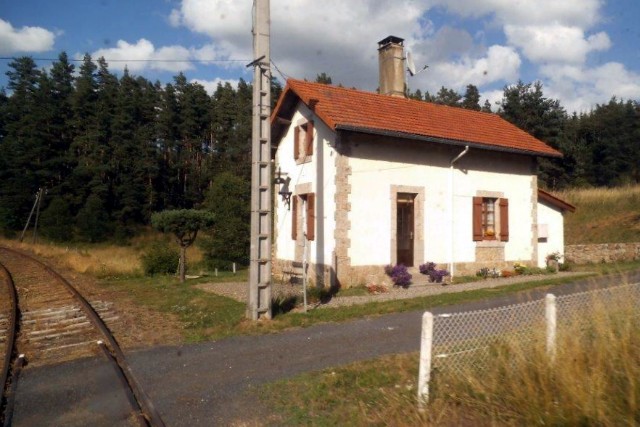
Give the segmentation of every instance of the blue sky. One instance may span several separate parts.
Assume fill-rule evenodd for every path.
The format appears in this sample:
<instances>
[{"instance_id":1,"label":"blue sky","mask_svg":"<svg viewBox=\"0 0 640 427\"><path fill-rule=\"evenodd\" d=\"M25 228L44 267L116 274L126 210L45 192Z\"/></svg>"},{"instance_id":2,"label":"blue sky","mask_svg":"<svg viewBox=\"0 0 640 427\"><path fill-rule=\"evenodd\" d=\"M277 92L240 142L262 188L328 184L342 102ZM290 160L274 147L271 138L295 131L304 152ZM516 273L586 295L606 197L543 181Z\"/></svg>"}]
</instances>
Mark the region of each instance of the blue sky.
<instances>
[{"instance_id":1,"label":"blue sky","mask_svg":"<svg viewBox=\"0 0 640 427\"><path fill-rule=\"evenodd\" d=\"M546 96L560 99L568 111L584 111L615 96L620 98L640 100L640 34L636 21L640 14L640 3L636 0L352 0L271 0L272 28L272 60L285 76L312 79L323 71L333 77L334 82L374 91L377 86L377 42L390 34L403 38L417 65L429 64L428 70L407 81L412 89L435 92L443 85L464 92L465 85L472 83L480 88L482 96L494 103L500 99L503 87L518 81L542 80ZM29 55L35 58L54 58L64 49L72 58L80 58L85 52L106 58L112 71L120 73L126 64L132 74L166 82L182 70L189 80L200 81L210 92L220 82L252 79L244 65L251 60L251 0L0 0L0 57ZM0 85L6 85L7 59L0 61ZM52 61L42 60L37 63L46 69Z\"/></svg>"}]
</instances>

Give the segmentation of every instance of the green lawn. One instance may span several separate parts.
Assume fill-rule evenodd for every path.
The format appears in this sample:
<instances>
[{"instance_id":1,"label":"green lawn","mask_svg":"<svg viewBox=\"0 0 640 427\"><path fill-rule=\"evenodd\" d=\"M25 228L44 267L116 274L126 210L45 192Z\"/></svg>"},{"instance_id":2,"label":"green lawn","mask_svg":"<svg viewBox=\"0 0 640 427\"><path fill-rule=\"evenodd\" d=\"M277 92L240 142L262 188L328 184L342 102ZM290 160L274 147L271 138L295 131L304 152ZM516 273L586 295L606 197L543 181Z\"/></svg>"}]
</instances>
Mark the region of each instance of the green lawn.
<instances>
[{"instance_id":1,"label":"green lawn","mask_svg":"<svg viewBox=\"0 0 640 427\"><path fill-rule=\"evenodd\" d=\"M185 339L189 341L210 340L232 335L268 333L295 327L306 327L323 322L341 322L369 316L378 316L389 313L428 309L437 306L443 306L484 299L536 288L542 288L575 280L576 278L562 278L551 275L545 276L540 280L536 280L493 288L467 291L408 299L376 302L345 307L313 309L307 313L293 312L279 314L271 321L252 322L245 319L245 304L232 299L203 291L195 287L199 283L227 281L235 281L242 282L247 280L247 271L241 271L236 275L226 272L216 277L211 276L188 280L186 284L180 284L174 277L126 278L101 281L102 285L127 292L137 302L153 309L177 315L184 324ZM584 271L593 271L595 275L619 272L640 268L640 262L613 265L609 264L601 264L579 267ZM345 294L359 294L361 290L346 290Z\"/></svg>"}]
</instances>

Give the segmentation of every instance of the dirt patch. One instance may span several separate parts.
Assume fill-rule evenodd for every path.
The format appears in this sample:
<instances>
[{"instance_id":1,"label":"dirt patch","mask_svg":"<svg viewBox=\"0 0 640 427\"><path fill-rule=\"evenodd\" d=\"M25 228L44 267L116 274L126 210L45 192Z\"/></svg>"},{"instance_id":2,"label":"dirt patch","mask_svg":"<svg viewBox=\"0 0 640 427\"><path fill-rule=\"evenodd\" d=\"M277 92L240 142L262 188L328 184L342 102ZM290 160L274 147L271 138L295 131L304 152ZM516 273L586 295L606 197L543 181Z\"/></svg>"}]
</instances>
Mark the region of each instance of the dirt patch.
<instances>
[{"instance_id":1,"label":"dirt patch","mask_svg":"<svg viewBox=\"0 0 640 427\"><path fill-rule=\"evenodd\" d=\"M229 282L225 283L207 283L196 285L197 288L202 290L231 298L244 303L248 301L248 284L245 282ZM272 298L280 298L297 295L302 295L302 289L301 285L282 284L278 283L272 283Z\"/></svg>"},{"instance_id":2,"label":"dirt patch","mask_svg":"<svg viewBox=\"0 0 640 427\"><path fill-rule=\"evenodd\" d=\"M123 349L129 349L153 346L178 344L183 342L183 325L177 317L169 313L155 311L138 303L125 291L113 289L101 284L93 277L70 270L59 265L52 259L44 259L42 260L57 271L82 293L85 298L90 301L101 301L113 303L113 312L117 315L117 319L106 322L112 332Z\"/></svg>"}]
</instances>

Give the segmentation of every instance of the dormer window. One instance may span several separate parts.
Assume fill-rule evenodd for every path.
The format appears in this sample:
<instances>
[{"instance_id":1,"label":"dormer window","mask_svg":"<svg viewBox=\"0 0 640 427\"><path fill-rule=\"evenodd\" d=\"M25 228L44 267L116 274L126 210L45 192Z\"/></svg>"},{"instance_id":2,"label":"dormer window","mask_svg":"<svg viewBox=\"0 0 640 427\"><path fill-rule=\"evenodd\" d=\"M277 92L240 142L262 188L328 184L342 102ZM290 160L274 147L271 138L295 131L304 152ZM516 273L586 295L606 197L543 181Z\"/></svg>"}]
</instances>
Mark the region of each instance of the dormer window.
<instances>
[{"instance_id":1,"label":"dormer window","mask_svg":"<svg viewBox=\"0 0 640 427\"><path fill-rule=\"evenodd\" d=\"M299 125L294 128L294 158L297 164L311 161L311 158L313 154L314 128L314 121L308 121Z\"/></svg>"}]
</instances>

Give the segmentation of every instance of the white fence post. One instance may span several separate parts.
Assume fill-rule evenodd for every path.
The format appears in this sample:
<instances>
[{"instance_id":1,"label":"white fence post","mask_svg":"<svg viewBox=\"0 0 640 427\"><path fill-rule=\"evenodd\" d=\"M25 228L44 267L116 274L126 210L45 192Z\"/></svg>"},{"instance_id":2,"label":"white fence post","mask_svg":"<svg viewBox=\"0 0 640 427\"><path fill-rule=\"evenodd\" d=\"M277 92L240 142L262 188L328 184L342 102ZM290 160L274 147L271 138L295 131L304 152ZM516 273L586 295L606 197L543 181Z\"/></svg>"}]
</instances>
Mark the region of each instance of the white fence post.
<instances>
[{"instance_id":1,"label":"white fence post","mask_svg":"<svg viewBox=\"0 0 640 427\"><path fill-rule=\"evenodd\" d=\"M549 357L552 362L555 360L556 350L556 322L557 318L556 311L556 297L552 294L547 294L545 298L545 308L546 330L546 349Z\"/></svg>"},{"instance_id":2,"label":"white fence post","mask_svg":"<svg viewBox=\"0 0 640 427\"><path fill-rule=\"evenodd\" d=\"M422 319L422 327L421 340L420 359L418 385L418 401L420 409L424 409L424 404L428 403L429 395L429 385L431 369L434 318L432 312L424 312Z\"/></svg>"}]
</instances>

